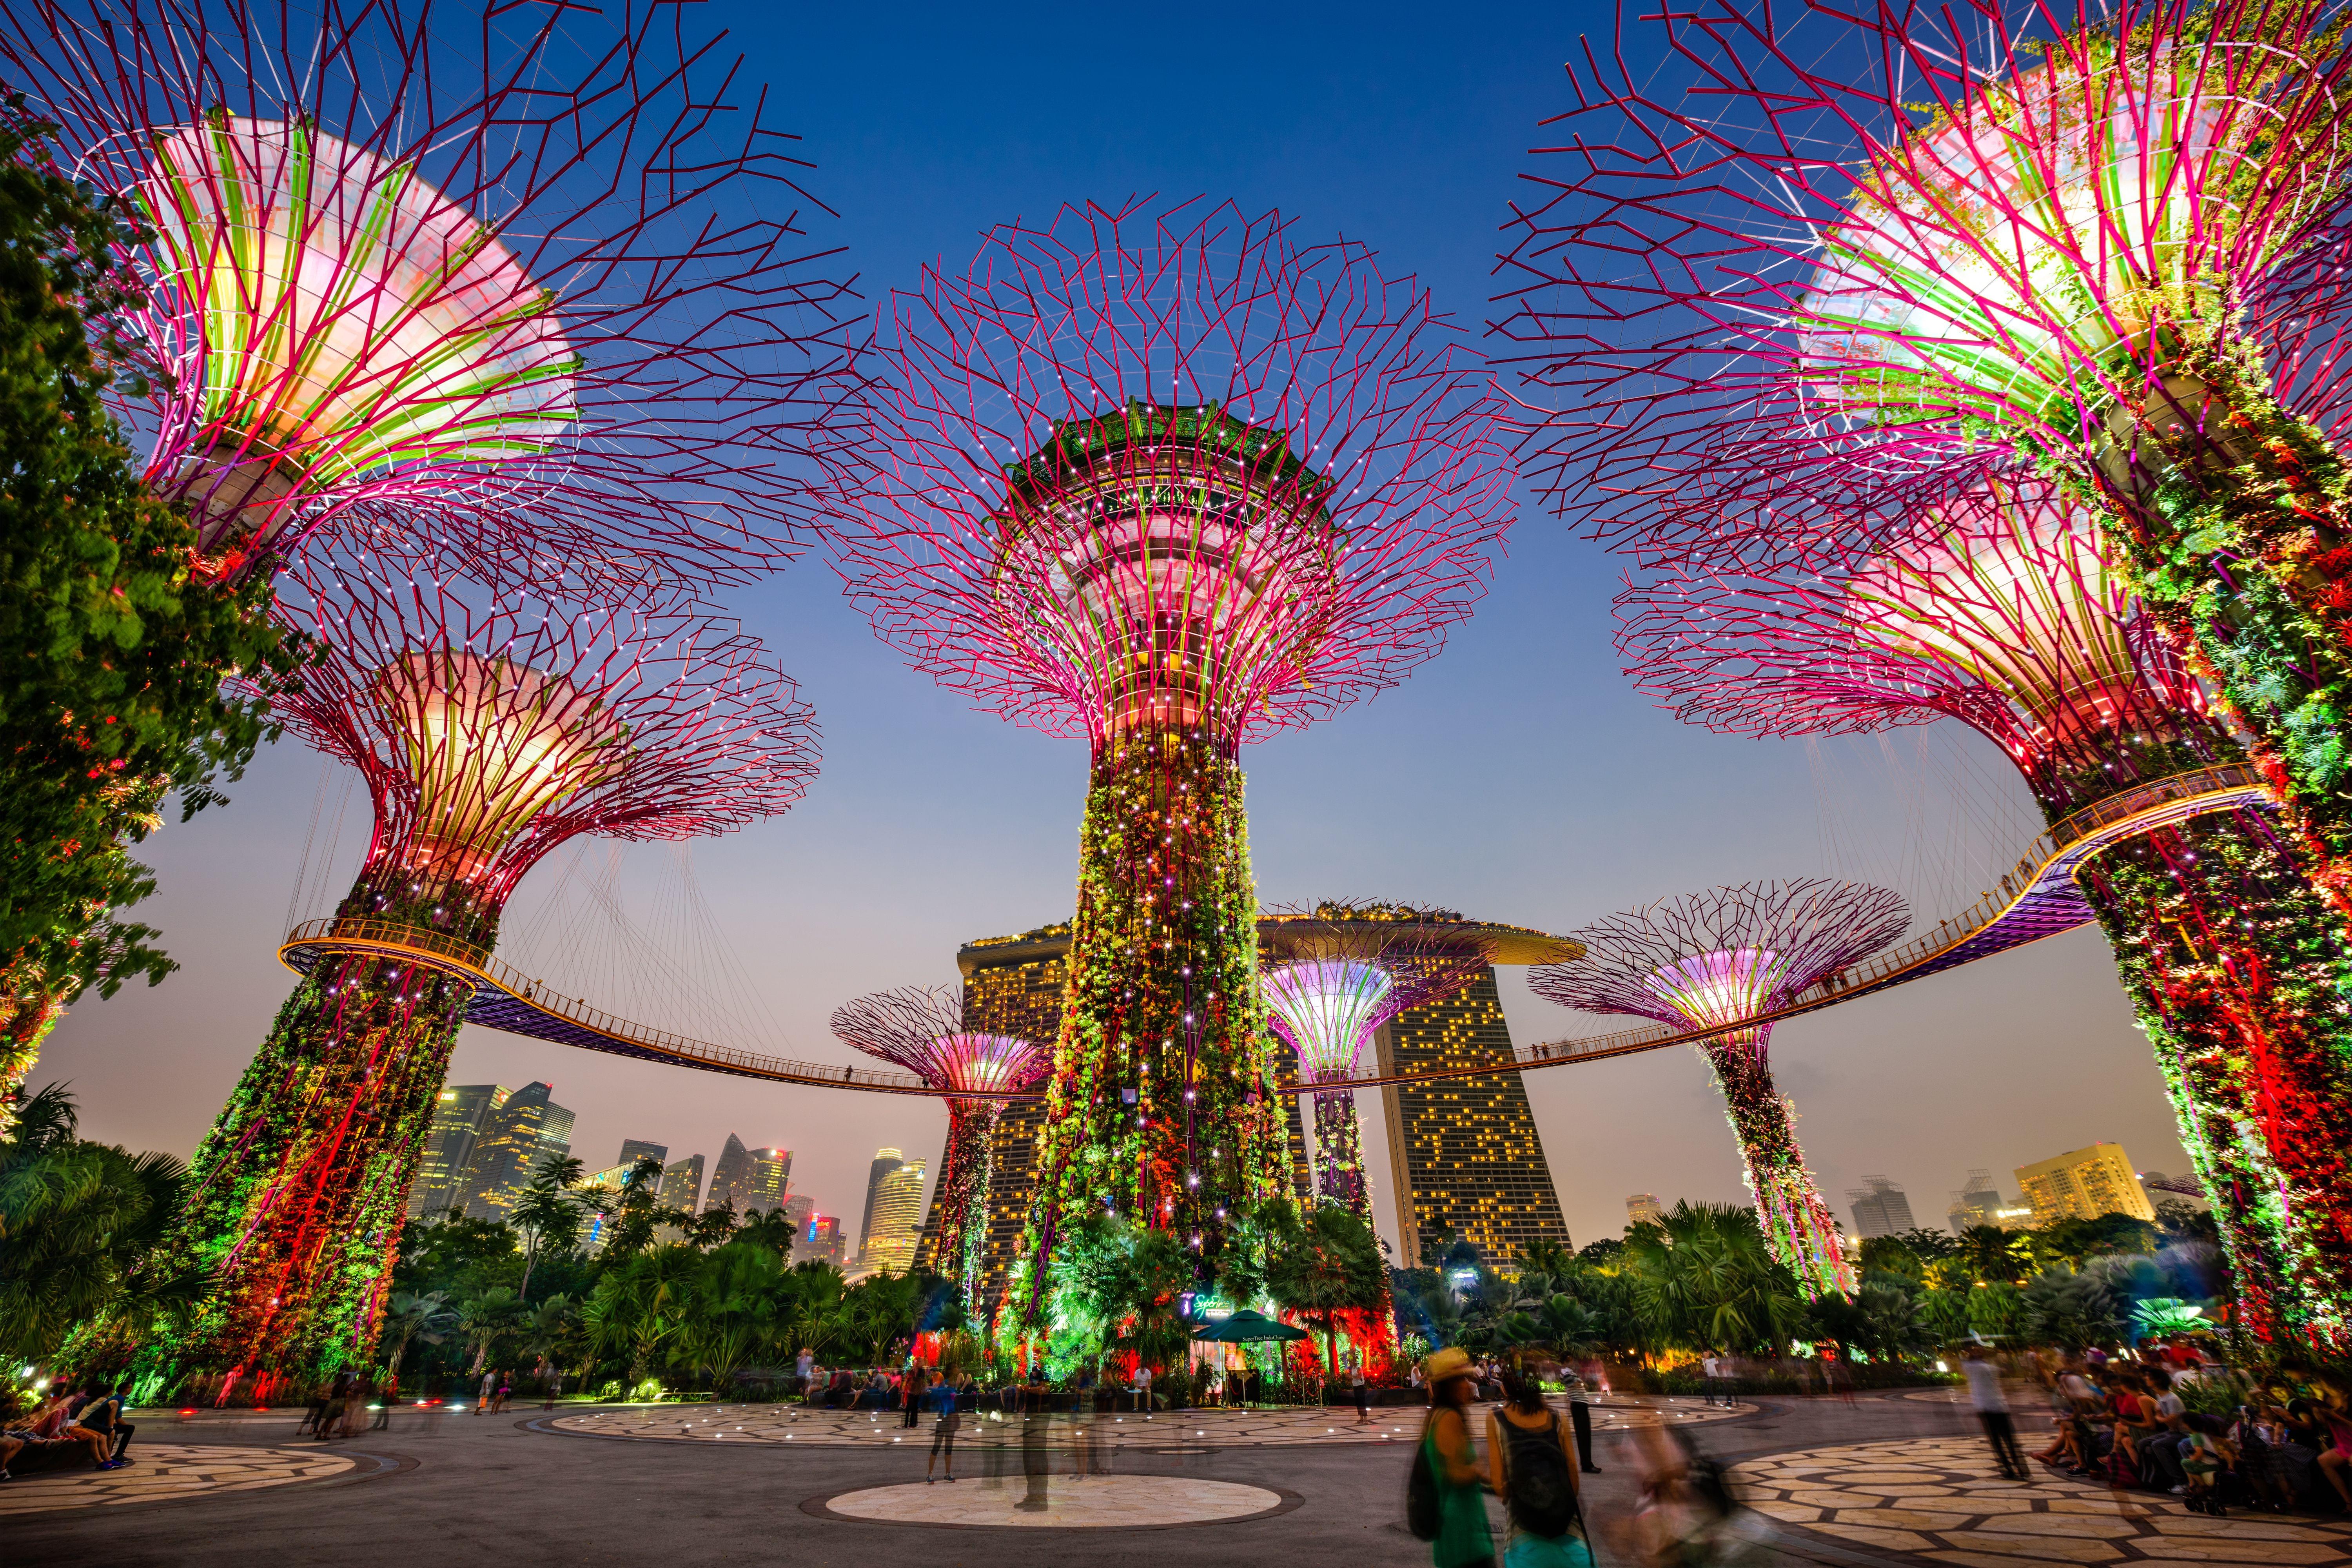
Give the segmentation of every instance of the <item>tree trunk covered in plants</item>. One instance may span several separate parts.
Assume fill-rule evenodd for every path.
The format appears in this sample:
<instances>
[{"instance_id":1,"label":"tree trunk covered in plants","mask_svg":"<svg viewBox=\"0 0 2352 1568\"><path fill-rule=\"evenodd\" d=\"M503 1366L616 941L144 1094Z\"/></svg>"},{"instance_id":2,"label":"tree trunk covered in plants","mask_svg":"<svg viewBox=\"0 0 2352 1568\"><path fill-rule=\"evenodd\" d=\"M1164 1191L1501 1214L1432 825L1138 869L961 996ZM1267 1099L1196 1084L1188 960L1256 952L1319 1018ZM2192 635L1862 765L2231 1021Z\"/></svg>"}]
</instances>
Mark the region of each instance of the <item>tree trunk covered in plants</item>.
<instances>
[{"instance_id":1,"label":"tree trunk covered in plants","mask_svg":"<svg viewBox=\"0 0 2352 1568\"><path fill-rule=\"evenodd\" d=\"M1371 1218L1370 1193L1361 1142L1360 1122L1352 1089L1317 1094L1314 1098L1316 1152L1315 1157L1317 1192L1321 1200L1340 1204L1369 1222Z\"/></svg>"},{"instance_id":2,"label":"tree trunk covered in plants","mask_svg":"<svg viewBox=\"0 0 2352 1568\"><path fill-rule=\"evenodd\" d=\"M1056 1233L1076 1216L1106 1208L1176 1233L1213 1268L1232 1211L1282 1189L1284 1145L1258 981L1255 891L1248 861L1243 775L1233 748L1190 730L1140 723L1104 743L1096 756L1081 836L1079 878L1064 1012L1039 1143L1040 1191L1022 1244L1032 1283L1019 1318L1034 1321Z\"/></svg>"},{"instance_id":3,"label":"tree trunk covered in plants","mask_svg":"<svg viewBox=\"0 0 2352 1568\"><path fill-rule=\"evenodd\" d=\"M164 1248L171 1266L211 1275L216 1285L183 1331L166 1336L159 1349L183 1367L315 1377L362 1365L375 1344L411 1186L473 985L467 980L404 960L353 953L324 958L297 986L190 1164L190 1197ZM387 868L364 876L338 912L341 919L374 918L431 930L488 947L499 915L458 884L412 880L413 874Z\"/></svg>"},{"instance_id":4,"label":"tree trunk covered in plants","mask_svg":"<svg viewBox=\"0 0 2352 1568\"><path fill-rule=\"evenodd\" d=\"M1760 1226L1776 1259L1790 1269L1807 1300L1832 1291L1851 1294L1857 1286L1854 1272L1844 1258L1832 1216L1806 1165L1794 1133L1790 1104L1777 1092L1767 1056L1768 1028L1724 1036L1701 1046L1726 1099L1727 1117L1738 1139Z\"/></svg>"}]
</instances>

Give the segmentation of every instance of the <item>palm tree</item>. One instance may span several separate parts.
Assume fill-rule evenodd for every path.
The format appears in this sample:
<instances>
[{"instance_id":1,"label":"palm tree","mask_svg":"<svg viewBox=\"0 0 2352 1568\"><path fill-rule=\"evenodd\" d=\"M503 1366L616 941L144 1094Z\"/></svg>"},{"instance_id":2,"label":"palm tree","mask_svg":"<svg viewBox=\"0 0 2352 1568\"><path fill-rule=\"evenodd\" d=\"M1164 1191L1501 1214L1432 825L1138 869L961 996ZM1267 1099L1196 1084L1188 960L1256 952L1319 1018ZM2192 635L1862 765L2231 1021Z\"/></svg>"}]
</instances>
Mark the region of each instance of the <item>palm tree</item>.
<instances>
[{"instance_id":1,"label":"palm tree","mask_svg":"<svg viewBox=\"0 0 2352 1568\"><path fill-rule=\"evenodd\" d=\"M767 1210L753 1209L747 1211L733 1235L733 1240L764 1247L773 1251L781 1258L788 1260L796 1237L796 1228L791 1217L782 1207Z\"/></svg>"},{"instance_id":2,"label":"palm tree","mask_svg":"<svg viewBox=\"0 0 2352 1568\"><path fill-rule=\"evenodd\" d=\"M563 1293L556 1293L539 1305L522 1322L523 1350L543 1363L553 1357L561 1341L580 1318L578 1308Z\"/></svg>"},{"instance_id":3,"label":"palm tree","mask_svg":"<svg viewBox=\"0 0 2352 1568\"><path fill-rule=\"evenodd\" d=\"M567 1250L576 1239L587 1212L577 1192L584 1167L580 1158L550 1154L544 1159L530 1182L525 1185L506 1218L525 1236L526 1267L520 1295L526 1301L530 1276L542 1246Z\"/></svg>"},{"instance_id":4,"label":"palm tree","mask_svg":"<svg viewBox=\"0 0 2352 1568\"><path fill-rule=\"evenodd\" d=\"M402 1291L391 1295L383 1332L392 1339L392 1352L387 1363L388 1372L395 1378L400 1374L410 1341L420 1338L428 1344L440 1344L458 1322L458 1315L449 1306L446 1293L439 1291L419 1293Z\"/></svg>"},{"instance_id":5,"label":"palm tree","mask_svg":"<svg viewBox=\"0 0 2352 1568\"><path fill-rule=\"evenodd\" d=\"M1733 1205L1693 1205L1684 1201L1657 1222L1633 1228L1625 1253L1639 1282L1642 1305L1667 1338L1688 1348L1720 1346L1744 1352L1769 1352L1785 1343L1804 1312L1791 1275L1771 1258L1750 1209Z\"/></svg>"},{"instance_id":6,"label":"palm tree","mask_svg":"<svg viewBox=\"0 0 2352 1568\"><path fill-rule=\"evenodd\" d=\"M583 1311L596 1350L606 1354L625 1351L630 1357L628 1381L633 1386L644 1379L655 1352L680 1335L689 1324L688 1297L702 1258L692 1247L675 1245L639 1253L607 1268Z\"/></svg>"},{"instance_id":7,"label":"palm tree","mask_svg":"<svg viewBox=\"0 0 2352 1568\"><path fill-rule=\"evenodd\" d=\"M723 1394L737 1371L773 1346L789 1311L792 1289L782 1260L771 1247L739 1242L717 1248L703 1258L694 1281L692 1320L685 1333L688 1354L710 1377L713 1389Z\"/></svg>"},{"instance_id":8,"label":"palm tree","mask_svg":"<svg viewBox=\"0 0 2352 1568\"><path fill-rule=\"evenodd\" d=\"M1376 1309L1387 1304L1387 1273L1372 1229L1352 1211L1337 1204L1319 1204L1307 1215L1272 1257L1267 1272L1267 1289L1278 1306L1314 1318L1324 1332L1327 1369L1335 1376L1340 1372L1336 1353L1337 1314L1346 1310Z\"/></svg>"},{"instance_id":9,"label":"palm tree","mask_svg":"<svg viewBox=\"0 0 2352 1568\"><path fill-rule=\"evenodd\" d=\"M49 1085L23 1101L8 1141L0 1144L0 1354L43 1360L75 1329L107 1320L141 1317L194 1298L201 1280L167 1279L155 1272L152 1259L178 1207L186 1167L168 1153L141 1154L79 1139L78 1109L64 1085Z\"/></svg>"},{"instance_id":10,"label":"palm tree","mask_svg":"<svg viewBox=\"0 0 2352 1568\"><path fill-rule=\"evenodd\" d=\"M505 1286L492 1286L480 1296L459 1304L457 1323L466 1343L475 1351L468 1375L478 1375L482 1372L492 1342L510 1331L523 1311L523 1303L515 1291Z\"/></svg>"}]
</instances>

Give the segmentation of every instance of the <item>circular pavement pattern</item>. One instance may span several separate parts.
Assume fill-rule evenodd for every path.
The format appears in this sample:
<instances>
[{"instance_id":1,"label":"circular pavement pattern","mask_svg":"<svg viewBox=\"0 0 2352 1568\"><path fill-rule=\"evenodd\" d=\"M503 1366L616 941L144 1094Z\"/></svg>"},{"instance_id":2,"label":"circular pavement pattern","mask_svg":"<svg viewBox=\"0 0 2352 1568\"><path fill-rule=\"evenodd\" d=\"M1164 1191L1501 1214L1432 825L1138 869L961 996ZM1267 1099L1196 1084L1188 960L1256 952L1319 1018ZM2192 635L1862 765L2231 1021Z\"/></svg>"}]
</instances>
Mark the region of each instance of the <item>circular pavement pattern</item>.
<instances>
[{"instance_id":1,"label":"circular pavement pattern","mask_svg":"<svg viewBox=\"0 0 2352 1568\"><path fill-rule=\"evenodd\" d=\"M148 1502L323 1479L354 1470L356 1459L331 1450L198 1447L134 1441L129 1451L133 1465L104 1473L84 1465L69 1469L19 1472L15 1480L0 1487L0 1518L91 1506Z\"/></svg>"},{"instance_id":2,"label":"circular pavement pattern","mask_svg":"<svg viewBox=\"0 0 2352 1568\"><path fill-rule=\"evenodd\" d=\"M869 1447L929 1444L933 1417L909 1430L898 1412L840 1412L775 1404L635 1405L531 1422L536 1429L614 1438L764 1443ZM1095 1443L1112 1448L1411 1443L1418 1437L1424 1407L1376 1405L1370 1425L1357 1426L1353 1407L1183 1411L1093 1415L1082 1421ZM1666 1423L1703 1423L1755 1413L1756 1405L1709 1406L1697 1398L1674 1396L1613 1399L1591 1406L1596 1432ZM966 1412L957 1439L960 1449L1019 1447L1024 1435L1023 1416ZM1050 1416L1045 1441L1059 1447L1074 1444L1083 1423L1072 1413Z\"/></svg>"},{"instance_id":3,"label":"circular pavement pattern","mask_svg":"<svg viewBox=\"0 0 2352 1568\"><path fill-rule=\"evenodd\" d=\"M1165 1476L1040 1477L1034 1490L1020 1477L995 1479L968 1476L954 1482L903 1484L846 1492L802 1505L806 1511L852 1521L964 1528L1136 1529L1216 1523L1265 1517L1296 1506L1297 1499L1271 1489L1242 1484Z\"/></svg>"},{"instance_id":4,"label":"circular pavement pattern","mask_svg":"<svg viewBox=\"0 0 2352 1568\"><path fill-rule=\"evenodd\" d=\"M2352 1563L2352 1524L2306 1516L2233 1512L2221 1519L2189 1512L2176 1499L2141 1492L2119 1493L2035 1467L2040 1479L2029 1485L2000 1479L1985 1442L1981 1437L1937 1437L1806 1450L1739 1463L1729 1473L1739 1499L1782 1525L1853 1546L1895 1551L1967 1568L2032 1568L2033 1563L2100 1564L2138 1562L2331 1568Z\"/></svg>"}]
</instances>

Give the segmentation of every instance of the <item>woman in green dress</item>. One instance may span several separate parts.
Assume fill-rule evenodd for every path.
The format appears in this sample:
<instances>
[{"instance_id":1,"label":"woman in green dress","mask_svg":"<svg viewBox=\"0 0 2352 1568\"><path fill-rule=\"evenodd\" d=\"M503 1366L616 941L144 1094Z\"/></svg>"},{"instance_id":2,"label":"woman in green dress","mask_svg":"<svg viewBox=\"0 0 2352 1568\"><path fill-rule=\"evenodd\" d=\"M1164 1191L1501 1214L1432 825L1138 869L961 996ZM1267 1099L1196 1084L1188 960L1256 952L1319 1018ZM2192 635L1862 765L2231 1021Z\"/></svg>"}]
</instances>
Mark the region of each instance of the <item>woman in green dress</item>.
<instances>
[{"instance_id":1,"label":"woman in green dress","mask_svg":"<svg viewBox=\"0 0 2352 1568\"><path fill-rule=\"evenodd\" d=\"M1439 1502L1439 1530L1432 1543L1434 1568L1492 1568L1496 1553L1484 1503L1486 1477L1477 1461L1466 1413L1475 1392L1468 1355L1455 1348L1438 1351L1424 1363L1433 1409L1422 1438Z\"/></svg>"}]
</instances>

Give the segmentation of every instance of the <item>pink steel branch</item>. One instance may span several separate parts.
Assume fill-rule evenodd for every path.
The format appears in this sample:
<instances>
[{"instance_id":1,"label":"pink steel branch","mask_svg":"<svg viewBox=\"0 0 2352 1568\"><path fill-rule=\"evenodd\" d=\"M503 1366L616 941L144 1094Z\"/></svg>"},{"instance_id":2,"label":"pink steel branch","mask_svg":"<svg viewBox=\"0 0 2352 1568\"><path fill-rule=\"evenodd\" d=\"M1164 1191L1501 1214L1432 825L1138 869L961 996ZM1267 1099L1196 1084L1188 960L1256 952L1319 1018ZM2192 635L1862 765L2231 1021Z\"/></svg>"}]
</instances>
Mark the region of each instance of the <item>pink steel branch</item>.
<instances>
[{"instance_id":1,"label":"pink steel branch","mask_svg":"<svg viewBox=\"0 0 2352 1568\"><path fill-rule=\"evenodd\" d=\"M11 8L0 28L0 71L59 132L72 171L143 220L127 258L148 282L146 302L124 324L149 373L146 397L119 392L120 412L144 437L149 484L191 505L207 571L252 570L338 516L418 530L489 581L527 577L535 564L614 559L614 575L743 574L790 552L805 516L796 458L842 365L832 311L847 292L803 235L800 163L719 40L689 35L676 6L633 4L605 16L554 4L491 7L469 29L418 7L158 0L86 5L42 2Z\"/></svg>"}]
</instances>

